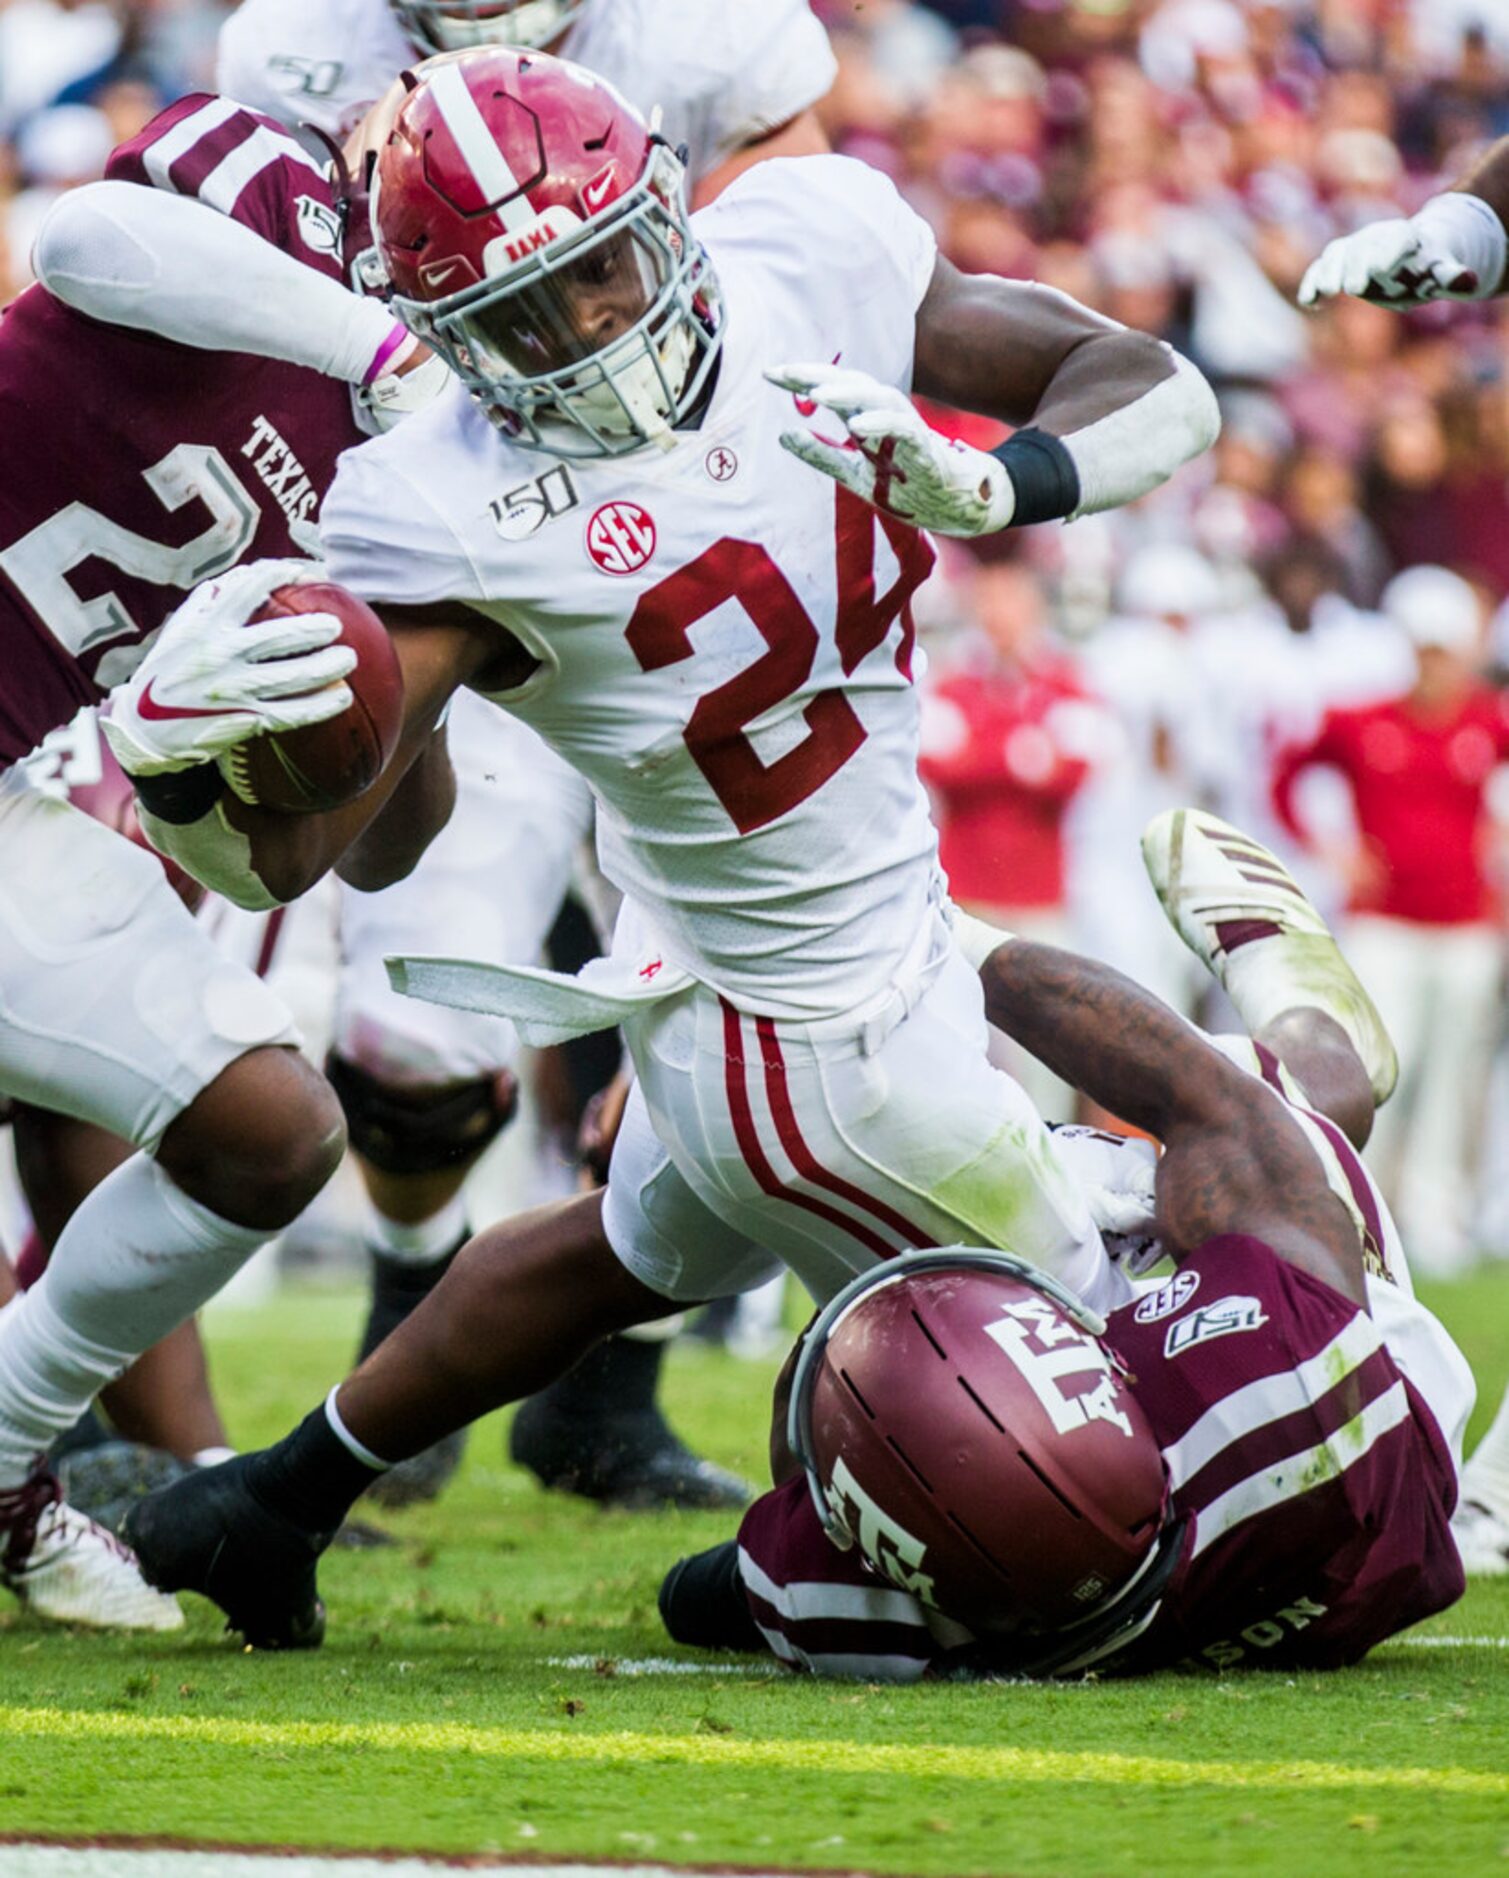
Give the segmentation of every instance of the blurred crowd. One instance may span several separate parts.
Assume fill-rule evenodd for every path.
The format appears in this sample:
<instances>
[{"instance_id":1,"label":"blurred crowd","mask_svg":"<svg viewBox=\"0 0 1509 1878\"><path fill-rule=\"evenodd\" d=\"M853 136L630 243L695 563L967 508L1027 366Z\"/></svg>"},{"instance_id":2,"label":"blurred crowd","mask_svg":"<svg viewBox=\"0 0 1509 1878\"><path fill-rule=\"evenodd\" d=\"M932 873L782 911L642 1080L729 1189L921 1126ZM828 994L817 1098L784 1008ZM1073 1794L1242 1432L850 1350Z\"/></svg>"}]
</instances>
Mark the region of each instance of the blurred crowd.
<instances>
[{"instance_id":1,"label":"blurred crowd","mask_svg":"<svg viewBox=\"0 0 1509 1878\"><path fill-rule=\"evenodd\" d=\"M1500 1050L1509 729L1495 681L1509 646L1509 301L1434 308L1405 317L1353 300L1301 314L1293 298L1304 269L1333 234L1416 208L1509 127L1509 0L813 0L837 48L840 75L822 110L834 146L887 171L962 268L1034 279L1172 341L1196 360L1220 391L1225 432L1212 455L1132 510L991 539L980 556L948 548L920 621L929 649L925 756L956 896L1016 929L1066 939L1112 959L1190 1010L1201 991L1141 876L1135 837L1148 816L1173 801L1204 802L1276 845L1329 912L1337 914L1399 1040L1406 1073L1375 1150L1422 1263L1446 1273L1509 1242L1509 1211L1493 1205L1509 1150L1509 1081ZM0 0L0 305L25 284L31 235L55 193L99 174L108 150L181 90L210 84L218 0ZM986 444L1000 432L943 411L935 421ZM1026 1066L1049 1106L1067 1098Z\"/></svg>"}]
</instances>

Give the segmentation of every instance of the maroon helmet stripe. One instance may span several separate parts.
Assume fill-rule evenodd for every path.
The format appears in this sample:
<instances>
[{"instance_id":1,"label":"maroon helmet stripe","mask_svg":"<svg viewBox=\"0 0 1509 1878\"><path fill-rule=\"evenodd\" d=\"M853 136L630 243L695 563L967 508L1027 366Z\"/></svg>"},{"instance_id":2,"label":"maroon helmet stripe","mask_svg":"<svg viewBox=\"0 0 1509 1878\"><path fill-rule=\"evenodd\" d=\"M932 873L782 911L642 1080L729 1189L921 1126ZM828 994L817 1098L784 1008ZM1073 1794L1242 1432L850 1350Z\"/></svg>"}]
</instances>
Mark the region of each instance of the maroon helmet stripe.
<instances>
[{"instance_id":1,"label":"maroon helmet stripe","mask_svg":"<svg viewBox=\"0 0 1509 1878\"><path fill-rule=\"evenodd\" d=\"M760 1143L747 1090L740 1015L727 1001L720 998L723 1014L725 1045L725 1078L731 1116L738 1146L762 1191L774 1198L786 1200L850 1234L882 1260L895 1256L896 1249L862 1225L815 1198L786 1186L779 1178Z\"/></svg>"},{"instance_id":2,"label":"maroon helmet stripe","mask_svg":"<svg viewBox=\"0 0 1509 1878\"><path fill-rule=\"evenodd\" d=\"M859 1209L867 1212L889 1230L898 1234L911 1249L935 1248L939 1242L916 1228L896 1210L839 1175L822 1166L801 1133L789 1092L784 1061L773 1021L763 1016L756 1018L756 1028L762 1050L767 1094L781 1144L800 1176Z\"/></svg>"}]
</instances>

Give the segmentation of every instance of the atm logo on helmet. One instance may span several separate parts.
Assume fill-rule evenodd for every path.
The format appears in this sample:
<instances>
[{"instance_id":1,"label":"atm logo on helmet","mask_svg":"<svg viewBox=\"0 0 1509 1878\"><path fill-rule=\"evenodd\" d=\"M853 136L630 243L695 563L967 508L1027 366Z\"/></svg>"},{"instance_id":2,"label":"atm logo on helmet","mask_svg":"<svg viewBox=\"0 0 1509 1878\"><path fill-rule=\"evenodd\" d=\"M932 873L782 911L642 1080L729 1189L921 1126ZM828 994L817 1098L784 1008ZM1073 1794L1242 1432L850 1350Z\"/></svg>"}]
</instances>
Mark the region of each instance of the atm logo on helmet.
<instances>
[{"instance_id":1,"label":"atm logo on helmet","mask_svg":"<svg viewBox=\"0 0 1509 1878\"><path fill-rule=\"evenodd\" d=\"M826 1493L829 1508L841 1528L853 1538L865 1556L891 1583L936 1609L933 1577L918 1570L925 1557L926 1546L881 1509L856 1480L842 1457L835 1459Z\"/></svg>"},{"instance_id":2,"label":"atm logo on helmet","mask_svg":"<svg viewBox=\"0 0 1509 1878\"><path fill-rule=\"evenodd\" d=\"M1057 1433L1064 1435L1098 1420L1114 1425L1129 1439L1134 1435L1129 1419L1116 1402L1116 1374L1107 1351L1045 1299L1033 1298L1002 1306L1003 1320L981 1327L1012 1361L1048 1414ZM1084 1393L1069 1394L1062 1385L1070 1378L1091 1374L1099 1379Z\"/></svg>"}]
</instances>

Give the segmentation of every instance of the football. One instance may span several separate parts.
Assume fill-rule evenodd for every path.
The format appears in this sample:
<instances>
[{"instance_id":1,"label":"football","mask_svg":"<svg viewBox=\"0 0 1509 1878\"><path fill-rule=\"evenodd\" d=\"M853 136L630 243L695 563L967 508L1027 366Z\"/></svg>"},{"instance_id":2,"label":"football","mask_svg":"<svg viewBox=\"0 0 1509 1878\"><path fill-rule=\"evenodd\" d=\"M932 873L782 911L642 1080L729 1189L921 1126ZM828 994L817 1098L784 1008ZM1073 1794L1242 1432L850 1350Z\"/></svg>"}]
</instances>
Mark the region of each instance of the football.
<instances>
[{"instance_id":1,"label":"football","mask_svg":"<svg viewBox=\"0 0 1509 1878\"><path fill-rule=\"evenodd\" d=\"M332 612L343 622L338 642L356 650L358 663L346 680L354 696L346 711L321 723L279 734L264 734L237 745L219 759L219 767L233 793L246 804L284 813L311 813L337 808L357 798L376 781L396 746L403 721L403 679L397 656L385 627L370 606L343 588L329 582L289 585L276 590L256 616L260 619L293 613Z\"/></svg>"}]
</instances>

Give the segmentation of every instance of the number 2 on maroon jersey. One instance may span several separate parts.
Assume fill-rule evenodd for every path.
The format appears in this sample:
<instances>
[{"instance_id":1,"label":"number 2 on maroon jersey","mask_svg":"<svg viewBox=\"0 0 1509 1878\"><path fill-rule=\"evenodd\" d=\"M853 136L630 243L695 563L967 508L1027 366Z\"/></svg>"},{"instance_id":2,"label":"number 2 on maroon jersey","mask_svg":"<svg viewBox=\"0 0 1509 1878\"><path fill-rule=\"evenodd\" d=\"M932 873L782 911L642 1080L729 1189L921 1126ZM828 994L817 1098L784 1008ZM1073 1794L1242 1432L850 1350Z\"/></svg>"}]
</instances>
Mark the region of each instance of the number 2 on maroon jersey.
<instances>
[{"instance_id":1,"label":"number 2 on maroon jersey","mask_svg":"<svg viewBox=\"0 0 1509 1878\"><path fill-rule=\"evenodd\" d=\"M737 600L768 648L752 665L698 699L683 734L689 752L741 834L748 834L790 812L836 774L865 741L866 730L840 688L821 690L802 710L807 732L796 745L767 765L745 733L746 727L800 690L810 677L819 647L819 630L765 547L726 537L640 596L627 628L628 642L643 670L654 671L692 656L691 628L728 600ZM840 486L836 520L838 599L836 641L846 676L881 642L933 564L932 550L916 531L882 517ZM877 601L875 592L874 524L881 521L901 565L895 581ZM910 678L911 626L908 612L897 667Z\"/></svg>"}]
</instances>

